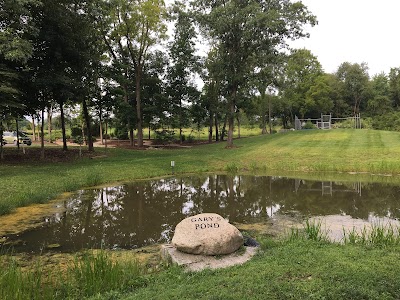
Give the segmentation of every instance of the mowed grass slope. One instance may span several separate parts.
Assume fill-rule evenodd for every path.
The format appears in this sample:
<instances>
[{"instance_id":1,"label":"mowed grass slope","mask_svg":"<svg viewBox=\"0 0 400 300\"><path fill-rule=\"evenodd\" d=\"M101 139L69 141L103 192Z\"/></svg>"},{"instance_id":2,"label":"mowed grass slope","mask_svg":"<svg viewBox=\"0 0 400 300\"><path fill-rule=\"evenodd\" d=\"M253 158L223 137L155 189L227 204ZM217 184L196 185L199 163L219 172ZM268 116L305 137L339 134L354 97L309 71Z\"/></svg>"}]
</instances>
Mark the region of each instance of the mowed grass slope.
<instances>
[{"instance_id":1,"label":"mowed grass slope","mask_svg":"<svg viewBox=\"0 0 400 300\"><path fill-rule=\"evenodd\" d=\"M208 145L195 146L191 148L170 150L164 149L142 150L108 149L107 157L92 159L86 158L69 162L57 163L27 163L14 165L7 163L7 158L0 166L0 214L8 213L16 207L28 205L32 203L45 202L64 192L73 191L80 188L103 184L170 175L171 171L170 162L175 160L175 173L181 174L188 173L236 171L240 173L251 172L270 174L280 174L290 171L325 172L367 172L383 174L400 174L400 133L394 132L363 130L311 130L245 138L235 141L236 148L226 149L224 142ZM104 149L96 149L99 155L104 154Z\"/></svg>"}]
</instances>

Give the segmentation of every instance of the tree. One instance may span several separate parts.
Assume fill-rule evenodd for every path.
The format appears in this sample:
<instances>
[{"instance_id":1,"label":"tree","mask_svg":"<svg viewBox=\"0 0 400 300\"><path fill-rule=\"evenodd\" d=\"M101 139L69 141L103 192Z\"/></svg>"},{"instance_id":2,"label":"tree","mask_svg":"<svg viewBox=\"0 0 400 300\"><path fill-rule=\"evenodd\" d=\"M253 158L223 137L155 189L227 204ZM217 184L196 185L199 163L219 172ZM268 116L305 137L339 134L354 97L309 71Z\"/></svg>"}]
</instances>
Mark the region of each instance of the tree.
<instances>
[{"instance_id":1,"label":"tree","mask_svg":"<svg viewBox=\"0 0 400 300\"><path fill-rule=\"evenodd\" d=\"M133 70L135 83L136 125L138 132L138 147L143 146L143 133L142 91L143 70L149 57L150 48L165 38L166 27L164 23L166 11L164 1L160 0L146 0L142 1L138 0L131 1L121 0L115 0L111 1L104 1L103 5L109 15L103 16L99 16L98 20L103 34L103 38L108 48L109 53L114 63L119 64L119 68L127 79L129 70ZM119 82L127 91L126 82Z\"/></svg>"},{"instance_id":2,"label":"tree","mask_svg":"<svg viewBox=\"0 0 400 300\"><path fill-rule=\"evenodd\" d=\"M304 32L302 26L308 23L314 25L316 20L301 2L292 3L288 0L257 1L253 0L244 1L238 0L221 1L217 0L202 0L191 3L198 11L198 20L203 29L219 49L221 57L220 65L224 73L224 79L227 84L227 92L228 122L229 126L227 146L232 148L235 111L239 93L248 80L249 76L258 65L259 60L265 64L265 57L274 56L280 49L286 45L285 40L289 38L294 39L307 36Z\"/></svg>"},{"instance_id":3,"label":"tree","mask_svg":"<svg viewBox=\"0 0 400 300\"><path fill-rule=\"evenodd\" d=\"M205 84L203 88L203 93L199 100L197 107L202 108L200 111L192 110L195 115L195 119L199 120L208 113L209 139L209 143L212 143L213 127L215 123L215 140L220 141L219 128L219 122L221 117L226 114L223 102L225 98L224 89L225 82L222 80L224 79L222 71L220 68L220 58L217 48L212 48L209 52L205 64L206 72L202 73L202 78Z\"/></svg>"},{"instance_id":4,"label":"tree","mask_svg":"<svg viewBox=\"0 0 400 300\"><path fill-rule=\"evenodd\" d=\"M0 6L0 101L0 135L1 159L3 159L2 143L3 129L3 122L7 119L13 117L17 118L21 113L21 109L25 107L21 100L22 92L21 78L24 67L32 55L33 48L31 42L36 33L36 25L32 18L31 10L41 4L38 0L3 0Z\"/></svg>"},{"instance_id":5,"label":"tree","mask_svg":"<svg viewBox=\"0 0 400 300\"><path fill-rule=\"evenodd\" d=\"M168 83L167 91L170 98L170 113L177 118L179 129L180 144L183 140L182 131L183 127L189 125L189 111L188 106L197 98L199 94L192 79L193 75L199 69L199 59L195 54L195 40L196 34L192 19L182 3L176 2L173 8L173 17L176 23L175 26L174 39L170 44L169 50L170 64L167 75Z\"/></svg>"},{"instance_id":6,"label":"tree","mask_svg":"<svg viewBox=\"0 0 400 300\"><path fill-rule=\"evenodd\" d=\"M372 92L371 98L367 101L367 111L372 115L382 115L390 112L393 108L393 104L390 99L389 85L389 81L387 76L383 73L375 75L370 83Z\"/></svg>"},{"instance_id":7,"label":"tree","mask_svg":"<svg viewBox=\"0 0 400 300\"><path fill-rule=\"evenodd\" d=\"M311 116L319 117L321 113L326 114L331 113L334 107L334 101L337 97L335 94L335 92L330 84L330 78L328 74L323 74L315 78L313 83L310 87L306 94L306 105Z\"/></svg>"},{"instance_id":8,"label":"tree","mask_svg":"<svg viewBox=\"0 0 400 300\"><path fill-rule=\"evenodd\" d=\"M356 64L358 63L352 64L347 62L343 62L339 67L336 73L336 75L342 83L342 90L343 96L346 101L352 108L353 115L359 114L361 104L366 102L368 95L369 90L368 89L369 82L368 67L366 63Z\"/></svg>"},{"instance_id":9,"label":"tree","mask_svg":"<svg viewBox=\"0 0 400 300\"><path fill-rule=\"evenodd\" d=\"M287 103L290 109L290 117L293 121L295 115L300 115L303 119L313 109L314 104L311 98L307 98L306 95L309 90L315 83L316 78L322 74L322 69L321 65L315 56L307 49L294 49L290 55L285 66L285 71L281 90L282 96Z\"/></svg>"},{"instance_id":10,"label":"tree","mask_svg":"<svg viewBox=\"0 0 400 300\"><path fill-rule=\"evenodd\" d=\"M389 73L389 87L390 97L394 106L398 108L400 105L400 68L391 68L390 72Z\"/></svg>"}]
</instances>

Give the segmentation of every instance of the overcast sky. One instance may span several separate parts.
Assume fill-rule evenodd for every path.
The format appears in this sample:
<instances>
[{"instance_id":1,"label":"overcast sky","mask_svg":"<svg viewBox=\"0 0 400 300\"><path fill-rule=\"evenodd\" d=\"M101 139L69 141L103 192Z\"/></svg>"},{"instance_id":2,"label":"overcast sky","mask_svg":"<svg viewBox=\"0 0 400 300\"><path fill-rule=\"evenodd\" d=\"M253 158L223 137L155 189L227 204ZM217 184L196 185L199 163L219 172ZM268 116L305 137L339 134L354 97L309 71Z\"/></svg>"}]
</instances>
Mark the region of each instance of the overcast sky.
<instances>
[{"instance_id":1,"label":"overcast sky","mask_svg":"<svg viewBox=\"0 0 400 300\"><path fill-rule=\"evenodd\" d=\"M307 30L311 35L309 39L298 41L291 45L301 48L307 48L316 56L326 72L331 73L335 72L340 64L346 61L353 63L367 62L370 76L383 72L388 74L391 68L400 67L400 42L399 38L400 22L400 0L301 0L318 19L318 25Z\"/></svg>"}]
</instances>

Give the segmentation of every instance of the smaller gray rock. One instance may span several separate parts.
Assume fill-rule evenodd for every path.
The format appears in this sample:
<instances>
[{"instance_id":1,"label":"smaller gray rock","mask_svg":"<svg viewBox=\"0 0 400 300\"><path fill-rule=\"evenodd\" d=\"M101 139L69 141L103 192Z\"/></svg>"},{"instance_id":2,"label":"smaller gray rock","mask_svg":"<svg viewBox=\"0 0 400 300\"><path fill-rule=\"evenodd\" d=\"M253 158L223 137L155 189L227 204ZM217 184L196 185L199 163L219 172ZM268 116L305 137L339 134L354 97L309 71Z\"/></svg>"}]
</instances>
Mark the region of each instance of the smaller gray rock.
<instances>
[{"instance_id":1,"label":"smaller gray rock","mask_svg":"<svg viewBox=\"0 0 400 300\"><path fill-rule=\"evenodd\" d=\"M223 255L232 253L239 249L243 244L243 237L239 230L219 215L214 213L206 213L190 217L183 220L176 226L174 235L171 243L180 251L185 253L203 255Z\"/></svg>"}]
</instances>

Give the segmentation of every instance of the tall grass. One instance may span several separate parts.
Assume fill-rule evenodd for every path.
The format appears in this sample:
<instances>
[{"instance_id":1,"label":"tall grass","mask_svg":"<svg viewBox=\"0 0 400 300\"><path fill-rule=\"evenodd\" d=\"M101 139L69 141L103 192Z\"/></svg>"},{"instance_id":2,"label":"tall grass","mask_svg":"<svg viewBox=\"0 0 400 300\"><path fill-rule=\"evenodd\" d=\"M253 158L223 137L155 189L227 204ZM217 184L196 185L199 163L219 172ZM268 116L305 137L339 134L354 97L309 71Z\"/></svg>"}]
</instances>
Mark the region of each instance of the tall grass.
<instances>
[{"instance_id":1,"label":"tall grass","mask_svg":"<svg viewBox=\"0 0 400 300\"><path fill-rule=\"evenodd\" d=\"M88 252L76 257L74 263L64 271L58 270L46 271L39 259L33 268L25 269L19 265L15 259L7 255L0 256L0 299L30 300L43 299L82 299L90 296L115 290L121 291L131 291L136 287L142 285L141 276L145 272L137 260L121 263L113 260L104 250L97 252Z\"/></svg>"},{"instance_id":2,"label":"tall grass","mask_svg":"<svg viewBox=\"0 0 400 300\"><path fill-rule=\"evenodd\" d=\"M291 228L289 233L287 234L287 238L289 241L306 240L310 240L318 242L325 242L329 241L327 231L322 229L322 222L319 220L315 220L307 219L303 225L303 227L299 229L300 228Z\"/></svg>"},{"instance_id":3,"label":"tall grass","mask_svg":"<svg viewBox=\"0 0 400 300\"><path fill-rule=\"evenodd\" d=\"M0 299L30 300L31 299L52 299L52 291L46 286L42 284L43 282L44 274L40 262L36 263L35 267L31 270L23 270L12 257L0 257L0 263L1 267L0 274Z\"/></svg>"},{"instance_id":4,"label":"tall grass","mask_svg":"<svg viewBox=\"0 0 400 300\"><path fill-rule=\"evenodd\" d=\"M89 296L108 291L122 288L123 287L127 288L133 285L135 278L142 274L143 270L137 260L121 263L112 261L105 251L101 251L96 254L90 252L86 253L80 258L76 259L70 273L73 274L73 287L78 289L81 296Z\"/></svg>"},{"instance_id":5,"label":"tall grass","mask_svg":"<svg viewBox=\"0 0 400 300\"><path fill-rule=\"evenodd\" d=\"M354 227L350 229L343 228L342 230L343 234L342 243L346 245L347 244L358 245L370 247L391 247L400 245L400 228L390 223L385 225L378 222L379 223L374 223L370 226L365 226L361 229L357 229ZM289 232L286 235L286 240L291 241L306 240L310 240L318 242L330 242L328 229L322 229L322 221L313 219L313 220L307 219L301 228L291 228Z\"/></svg>"},{"instance_id":6,"label":"tall grass","mask_svg":"<svg viewBox=\"0 0 400 300\"><path fill-rule=\"evenodd\" d=\"M225 169L226 172L230 174L237 174L239 172L240 168L235 162L234 162L227 164L227 165Z\"/></svg>"},{"instance_id":7,"label":"tall grass","mask_svg":"<svg viewBox=\"0 0 400 300\"><path fill-rule=\"evenodd\" d=\"M357 230L353 226L353 228L349 230L343 229L343 244L356 244L366 246L387 247L400 245L400 228L389 223L385 225L378 223L373 223L370 228L364 226L361 230Z\"/></svg>"}]
</instances>

